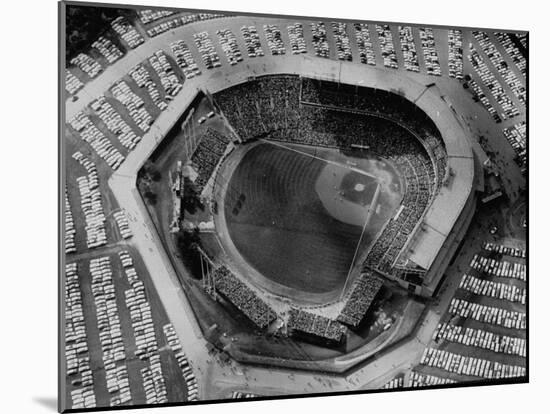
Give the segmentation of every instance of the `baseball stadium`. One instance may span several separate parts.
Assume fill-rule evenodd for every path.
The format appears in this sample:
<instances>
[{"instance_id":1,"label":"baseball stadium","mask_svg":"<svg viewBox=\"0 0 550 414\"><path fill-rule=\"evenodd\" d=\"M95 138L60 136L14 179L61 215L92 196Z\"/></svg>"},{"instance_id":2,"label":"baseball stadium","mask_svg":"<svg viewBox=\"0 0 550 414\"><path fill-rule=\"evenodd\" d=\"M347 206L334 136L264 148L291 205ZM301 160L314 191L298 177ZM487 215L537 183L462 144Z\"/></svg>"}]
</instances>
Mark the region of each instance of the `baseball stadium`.
<instances>
[{"instance_id":1,"label":"baseball stadium","mask_svg":"<svg viewBox=\"0 0 550 414\"><path fill-rule=\"evenodd\" d=\"M226 12L107 7L98 9L96 33L77 19L94 20L93 6L69 5L67 34L63 145L65 163L65 375L62 379L67 407L76 409L111 406L393 388L435 386L491 380L522 381L526 378L526 111L527 33L315 18L242 15Z\"/></svg>"}]
</instances>

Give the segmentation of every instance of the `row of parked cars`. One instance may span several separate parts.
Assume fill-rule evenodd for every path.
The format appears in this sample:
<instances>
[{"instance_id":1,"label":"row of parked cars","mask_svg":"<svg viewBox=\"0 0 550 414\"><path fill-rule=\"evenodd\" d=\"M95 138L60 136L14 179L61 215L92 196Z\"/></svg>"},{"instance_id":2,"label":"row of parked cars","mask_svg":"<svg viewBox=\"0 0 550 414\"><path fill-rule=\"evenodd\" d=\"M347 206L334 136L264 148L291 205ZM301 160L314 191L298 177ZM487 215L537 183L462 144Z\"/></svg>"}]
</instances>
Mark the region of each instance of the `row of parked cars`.
<instances>
[{"instance_id":1,"label":"row of parked cars","mask_svg":"<svg viewBox=\"0 0 550 414\"><path fill-rule=\"evenodd\" d=\"M307 48L304 36L302 24L297 22L287 27L290 43L290 47L293 54L298 54L307 53Z\"/></svg>"},{"instance_id":2,"label":"row of parked cars","mask_svg":"<svg viewBox=\"0 0 550 414\"><path fill-rule=\"evenodd\" d=\"M134 49L139 46L145 42L144 38L141 36L134 26L124 17L120 16L115 19L111 22L111 26L118 35L126 44L130 49Z\"/></svg>"},{"instance_id":3,"label":"row of parked cars","mask_svg":"<svg viewBox=\"0 0 550 414\"><path fill-rule=\"evenodd\" d=\"M105 136L92 122L88 116L81 111L74 116L69 122L71 126L78 134L81 139L88 143L101 158L115 171L125 159L123 155L119 152Z\"/></svg>"},{"instance_id":4,"label":"row of parked cars","mask_svg":"<svg viewBox=\"0 0 550 414\"><path fill-rule=\"evenodd\" d=\"M327 34L326 30L325 23L321 22L313 22L310 24L312 33L312 41L314 50L316 56L326 58L330 57L329 52L330 54L329 45L327 39Z\"/></svg>"},{"instance_id":5,"label":"row of parked cars","mask_svg":"<svg viewBox=\"0 0 550 414\"><path fill-rule=\"evenodd\" d=\"M85 84L68 69L66 69L66 73L65 88L68 93L72 95L76 94L84 85Z\"/></svg>"},{"instance_id":6,"label":"row of parked cars","mask_svg":"<svg viewBox=\"0 0 550 414\"><path fill-rule=\"evenodd\" d=\"M81 209L84 215L87 248L93 248L105 245L107 241L106 229L105 225L106 219L103 209L102 198L96 165L84 156L79 151L72 155L87 171L88 175L78 177L76 180L78 185L80 195Z\"/></svg>"},{"instance_id":7,"label":"row of parked cars","mask_svg":"<svg viewBox=\"0 0 550 414\"><path fill-rule=\"evenodd\" d=\"M130 150L134 149L136 145L140 142L141 136L137 135L129 125L107 100L105 96L102 95L90 104L90 108L98 115L109 131L115 135L120 143L126 148Z\"/></svg>"},{"instance_id":8,"label":"row of parked cars","mask_svg":"<svg viewBox=\"0 0 550 414\"><path fill-rule=\"evenodd\" d=\"M146 404L159 404L168 402L168 398L166 386L162 371L162 367L159 353L156 353L150 357L148 366L141 369L142 382L145 392Z\"/></svg>"},{"instance_id":9,"label":"row of parked cars","mask_svg":"<svg viewBox=\"0 0 550 414\"><path fill-rule=\"evenodd\" d=\"M352 54L349 37L347 33L347 24L342 22L332 22L331 24L334 36L336 48L337 56L339 60L352 61Z\"/></svg>"},{"instance_id":10,"label":"row of parked cars","mask_svg":"<svg viewBox=\"0 0 550 414\"><path fill-rule=\"evenodd\" d=\"M264 56L264 54L256 27L252 25L248 26L245 25L241 27L241 33L245 42L248 57L259 57Z\"/></svg>"},{"instance_id":11,"label":"row of parked cars","mask_svg":"<svg viewBox=\"0 0 550 414\"><path fill-rule=\"evenodd\" d=\"M230 65L233 66L242 61L243 60L241 52L237 43L237 39L231 30L227 29L221 29L216 32L221 46L227 58Z\"/></svg>"},{"instance_id":12,"label":"row of parked cars","mask_svg":"<svg viewBox=\"0 0 550 414\"><path fill-rule=\"evenodd\" d=\"M527 62L525 57L516 46L511 39L509 34L500 32L495 32L494 34L503 46L508 54L512 59L522 74L525 79L527 72ZM517 36L521 42L522 37Z\"/></svg>"},{"instance_id":13,"label":"row of parked cars","mask_svg":"<svg viewBox=\"0 0 550 414\"><path fill-rule=\"evenodd\" d=\"M164 403L168 401L167 392L159 352L159 346L157 340L151 307L147 297L146 289L143 282L139 277L137 272L133 266L133 261L130 254L126 251L120 251L119 256L130 288L124 292L125 303L130 315L130 319L134 335L134 340L136 345L135 356L146 362L147 366L141 369L142 380L147 404L153 404Z\"/></svg>"},{"instance_id":14,"label":"row of parked cars","mask_svg":"<svg viewBox=\"0 0 550 414\"><path fill-rule=\"evenodd\" d=\"M161 23L146 30L149 37L153 37L157 36L163 33L181 26L198 21L209 20L211 19L225 17L224 15L207 13L200 13L196 14L186 14Z\"/></svg>"},{"instance_id":15,"label":"row of parked cars","mask_svg":"<svg viewBox=\"0 0 550 414\"><path fill-rule=\"evenodd\" d=\"M163 327L164 334L171 349L174 353L179 366L182 370L182 373L186 382L188 394L188 401L194 401L198 400L198 384L195 376L183 350L180 341L172 324L168 324Z\"/></svg>"},{"instance_id":16,"label":"row of parked cars","mask_svg":"<svg viewBox=\"0 0 550 414\"><path fill-rule=\"evenodd\" d=\"M498 253L502 255L519 258L526 259L526 251L523 249L506 246L490 242L486 242L483 247L486 251Z\"/></svg>"},{"instance_id":17,"label":"row of parked cars","mask_svg":"<svg viewBox=\"0 0 550 414\"><path fill-rule=\"evenodd\" d=\"M475 270L483 273L495 276L515 279L525 281L527 276L525 264L515 262L501 261L476 254L470 263L470 267Z\"/></svg>"},{"instance_id":18,"label":"row of parked cars","mask_svg":"<svg viewBox=\"0 0 550 414\"><path fill-rule=\"evenodd\" d=\"M471 88L473 95L473 100L477 102L481 102L483 106L489 113L495 122L498 123L503 122L499 114L479 85L473 78L469 78L467 85Z\"/></svg>"},{"instance_id":19,"label":"row of parked cars","mask_svg":"<svg viewBox=\"0 0 550 414\"><path fill-rule=\"evenodd\" d=\"M137 11L138 17L143 24L147 24L166 17L173 15L176 11L157 9L142 9Z\"/></svg>"},{"instance_id":20,"label":"row of parked cars","mask_svg":"<svg viewBox=\"0 0 550 414\"><path fill-rule=\"evenodd\" d=\"M467 346L472 346L490 350L494 352L526 357L526 340L522 338L503 335L480 329L476 329L455 325L448 323L440 323L434 333L433 338L437 343L443 340L458 343Z\"/></svg>"},{"instance_id":21,"label":"row of parked cars","mask_svg":"<svg viewBox=\"0 0 550 414\"><path fill-rule=\"evenodd\" d=\"M127 356L123 340L121 325L110 258L106 255L90 260L91 289L94 300L103 364L105 371L107 389L110 395L110 405L115 406L128 403L132 400L126 363Z\"/></svg>"},{"instance_id":22,"label":"row of parked cars","mask_svg":"<svg viewBox=\"0 0 550 414\"><path fill-rule=\"evenodd\" d=\"M494 361L452 353L448 351L431 348L426 348L421 359L421 364L442 369L455 374L492 379L497 379L521 377L526 375L526 368L521 366L504 364Z\"/></svg>"},{"instance_id":23,"label":"row of parked cars","mask_svg":"<svg viewBox=\"0 0 550 414\"><path fill-rule=\"evenodd\" d=\"M500 115L503 119L512 118L520 113L502 86L483 59L474 47L472 43L469 44L470 52L468 58L474 69L479 76L486 87L491 93L496 101L502 108Z\"/></svg>"},{"instance_id":24,"label":"row of parked cars","mask_svg":"<svg viewBox=\"0 0 550 414\"><path fill-rule=\"evenodd\" d=\"M131 237L132 237L132 233L130 229L128 220L126 214L122 211L117 211L113 213L113 216L117 224L117 226L123 239L127 239Z\"/></svg>"},{"instance_id":25,"label":"row of parked cars","mask_svg":"<svg viewBox=\"0 0 550 414\"><path fill-rule=\"evenodd\" d=\"M440 76L442 74L438 56L436 49L435 39L433 29L429 28L419 28L419 30L421 45L423 51L424 63L426 70L429 75L433 75Z\"/></svg>"},{"instance_id":26,"label":"row of parked cars","mask_svg":"<svg viewBox=\"0 0 550 414\"><path fill-rule=\"evenodd\" d=\"M101 55L106 59L109 64L111 64L115 62L122 57L124 53L109 39L101 35L97 40L92 43L92 47L98 50Z\"/></svg>"},{"instance_id":27,"label":"row of parked cars","mask_svg":"<svg viewBox=\"0 0 550 414\"><path fill-rule=\"evenodd\" d=\"M207 31L202 31L193 35L198 50L201 55L203 62L207 69L211 69L216 68L221 66L220 58L215 49L211 39Z\"/></svg>"},{"instance_id":28,"label":"row of parked cars","mask_svg":"<svg viewBox=\"0 0 550 414\"><path fill-rule=\"evenodd\" d=\"M278 26L271 24L264 24L263 27L271 54L274 55L284 55L286 51L282 38L282 36Z\"/></svg>"},{"instance_id":29,"label":"row of parked cars","mask_svg":"<svg viewBox=\"0 0 550 414\"><path fill-rule=\"evenodd\" d=\"M97 76L102 72L103 68L97 61L87 54L83 53L79 53L79 54L70 60L70 64L77 67L88 76L93 79Z\"/></svg>"},{"instance_id":30,"label":"row of parked cars","mask_svg":"<svg viewBox=\"0 0 550 414\"><path fill-rule=\"evenodd\" d=\"M155 120L145 107L143 99L131 90L128 84L123 79L113 85L110 90L114 98L118 100L126 108L135 124L144 132L148 131ZM136 71L132 70L129 74L134 78L132 74ZM138 67L142 67L140 64Z\"/></svg>"},{"instance_id":31,"label":"row of parked cars","mask_svg":"<svg viewBox=\"0 0 550 414\"><path fill-rule=\"evenodd\" d=\"M412 27L408 26L398 26L401 48L403 56L404 62L404 66L406 70L414 72L419 72L419 64L418 57L416 49Z\"/></svg>"},{"instance_id":32,"label":"row of parked cars","mask_svg":"<svg viewBox=\"0 0 550 414\"><path fill-rule=\"evenodd\" d=\"M76 247L75 240L76 230L74 224L73 218L67 192L67 187L65 187L65 253L67 254L76 252Z\"/></svg>"},{"instance_id":33,"label":"row of parked cars","mask_svg":"<svg viewBox=\"0 0 550 414\"><path fill-rule=\"evenodd\" d=\"M371 40L370 35L368 24L364 23L355 23L354 25L357 44L360 60L362 64L376 65L376 59L374 51L373 44Z\"/></svg>"},{"instance_id":34,"label":"row of parked cars","mask_svg":"<svg viewBox=\"0 0 550 414\"><path fill-rule=\"evenodd\" d=\"M515 73L507 63L486 32L477 30L472 32L475 38L487 56L502 78L520 102L524 105L526 104L526 89Z\"/></svg>"},{"instance_id":35,"label":"row of parked cars","mask_svg":"<svg viewBox=\"0 0 550 414\"><path fill-rule=\"evenodd\" d=\"M174 72L172 67L166 55L162 50L158 50L148 59L151 65L160 79L162 87L163 87L168 99L177 95L183 86L178 77Z\"/></svg>"},{"instance_id":36,"label":"row of parked cars","mask_svg":"<svg viewBox=\"0 0 550 414\"><path fill-rule=\"evenodd\" d=\"M416 371L411 371L409 379L408 387L422 387L439 385L452 384L457 382L448 378L444 378L432 375L424 374L420 373Z\"/></svg>"},{"instance_id":37,"label":"row of parked cars","mask_svg":"<svg viewBox=\"0 0 550 414\"><path fill-rule=\"evenodd\" d=\"M463 42L462 31L458 29L448 29L448 60L449 76L455 78L459 80L463 79Z\"/></svg>"},{"instance_id":38,"label":"row of parked cars","mask_svg":"<svg viewBox=\"0 0 550 414\"><path fill-rule=\"evenodd\" d=\"M70 387L72 409L86 408L92 408L96 406L96 399L94 391L93 375L90 365L90 360L87 339L86 327L83 310L83 306L77 262L65 264L65 349L66 371L71 382Z\"/></svg>"},{"instance_id":39,"label":"row of parked cars","mask_svg":"<svg viewBox=\"0 0 550 414\"><path fill-rule=\"evenodd\" d=\"M201 72L196 63L186 43L182 40L178 40L170 44L171 49L175 57L177 64L183 72L186 78L186 79L190 79L201 74Z\"/></svg>"},{"instance_id":40,"label":"row of parked cars","mask_svg":"<svg viewBox=\"0 0 550 414\"><path fill-rule=\"evenodd\" d=\"M511 311L497 307L493 307L471 302L453 297L449 310L450 314L459 316L464 318L473 319L483 323L498 325L511 329L522 330L526 329L526 314L521 312Z\"/></svg>"},{"instance_id":41,"label":"row of parked cars","mask_svg":"<svg viewBox=\"0 0 550 414\"><path fill-rule=\"evenodd\" d=\"M521 167L526 164L527 153L526 142L527 138L526 127L526 123L527 122L523 121L504 129L503 133L505 137L512 147L516 153L518 157L517 161Z\"/></svg>"},{"instance_id":42,"label":"row of parked cars","mask_svg":"<svg viewBox=\"0 0 550 414\"><path fill-rule=\"evenodd\" d=\"M167 108L168 104L163 98L155 82L146 68L143 64L137 64L129 73L131 77L138 86L140 88L144 88L153 102L161 111ZM141 116L145 118L150 114L146 111L144 106L142 106L138 109L142 110ZM143 122L143 127L147 129L149 125L145 122L136 120L136 122Z\"/></svg>"},{"instance_id":43,"label":"row of parked cars","mask_svg":"<svg viewBox=\"0 0 550 414\"><path fill-rule=\"evenodd\" d=\"M394 46L392 33L389 25L385 24L381 25L377 23L376 28L378 36L381 52L383 58L384 66L389 68L398 69L398 62L397 60Z\"/></svg>"},{"instance_id":44,"label":"row of parked cars","mask_svg":"<svg viewBox=\"0 0 550 414\"><path fill-rule=\"evenodd\" d=\"M471 275L466 274L462 277L459 288L475 294L513 302L517 302L525 305L526 297L526 289L521 288L507 283L500 283L484 279L481 279Z\"/></svg>"}]
</instances>

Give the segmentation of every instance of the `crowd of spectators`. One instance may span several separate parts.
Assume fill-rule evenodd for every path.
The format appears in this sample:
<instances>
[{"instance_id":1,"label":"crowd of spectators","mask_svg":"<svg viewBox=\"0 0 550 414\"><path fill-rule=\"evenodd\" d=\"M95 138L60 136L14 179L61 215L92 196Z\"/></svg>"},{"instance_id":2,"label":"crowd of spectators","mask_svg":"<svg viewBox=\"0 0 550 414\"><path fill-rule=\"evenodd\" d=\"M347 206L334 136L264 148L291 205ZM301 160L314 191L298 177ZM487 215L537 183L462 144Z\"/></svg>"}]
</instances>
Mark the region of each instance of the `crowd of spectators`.
<instances>
[{"instance_id":1,"label":"crowd of spectators","mask_svg":"<svg viewBox=\"0 0 550 414\"><path fill-rule=\"evenodd\" d=\"M103 68L97 61L90 56L84 53L80 53L70 60L70 64L77 67L88 76L91 78L95 78L98 74L102 72Z\"/></svg>"},{"instance_id":2,"label":"crowd of spectators","mask_svg":"<svg viewBox=\"0 0 550 414\"><path fill-rule=\"evenodd\" d=\"M201 21L219 18L226 17L226 15L219 14L203 13L197 14L188 14L181 16L175 18L161 23L155 26L148 29L146 34L150 37L154 37L173 29L182 26L199 21Z\"/></svg>"},{"instance_id":3,"label":"crowd of spectators","mask_svg":"<svg viewBox=\"0 0 550 414\"><path fill-rule=\"evenodd\" d=\"M444 323L440 323L434 333L433 338L436 342L444 340L461 344L467 346L472 346L490 350L497 353L501 353L526 357L526 340L521 338L502 335L488 331Z\"/></svg>"},{"instance_id":4,"label":"crowd of spectators","mask_svg":"<svg viewBox=\"0 0 550 414\"><path fill-rule=\"evenodd\" d=\"M483 106L489 113L494 120L498 123L502 122L502 120L494 107L481 88L478 84L474 79L470 78L468 82L469 87L473 90L473 97L474 101L479 101Z\"/></svg>"},{"instance_id":5,"label":"crowd of spectators","mask_svg":"<svg viewBox=\"0 0 550 414\"><path fill-rule=\"evenodd\" d=\"M455 78L459 80L463 79L463 42L462 31L458 29L448 29L448 58L449 76Z\"/></svg>"},{"instance_id":6,"label":"crowd of spectators","mask_svg":"<svg viewBox=\"0 0 550 414\"><path fill-rule=\"evenodd\" d=\"M481 279L474 276L465 274L462 278L459 287L460 288L477 295L481 295L498 299L505 300L512 302L518 302L525 305L526 297L526 290L510 284L491 281L492 280Z\"/></svg>"},{"instance_id":7,"label":"crowd of spectators","mask_svg":"<svg viewBox=\"0 0 550 414\"><path fill-rule=\"evenodd\" d=\"M201 74L201 72L196 63L186 43L182 40L178 40L170 44L171 49L175 57L177 64L183 72L186 78L186 79L190 79Z\"/></svg>"},{"instance_id":8,"label":"crowd of spectators","mask_svg":"<svg viewBox=\"0 0 550 414\"><path fill-rule=\"evenodd\" d=\"M132 24L123 16L119 16L111 22L111 26L118 35L126 44L130 49L134 49L139 46L145 42L144 38L143 38Z\"/></svg>"},{"instance_id":9,"label":"crowd of spectators","mask_svg":"<svg viewBox=\"0 0 550 414\"><path fill-rule=\"evenodd\" d=\"M208 32L202 31L193 35L198 50L201 55L203 62L207 69L212 69L221 66L220 60L218 55L210 38Z\"/></svg>"},{"instance_id":10,"label":"crowd of spectators","mask_svg":"<svg viewBox=\"0 0 550 414\"><path fill-rule=\"evenodd\" d=\"M476 254L470 263L470 267L475 270L486 274L500 277L509 278L525 281L527 276L525 264L515 262L511 262L503 260L499 260L487 257L484 257Z\"/></svg>"},{"instance_id":11,"label":"crowd of spectators","mask_svg":"<svg viewBox=\"0 0 550 414\"><path fill-rule=\"evenodd\" d=\"M486 32L480 31L472 31L473 35L493 65L504 80L510 89L521 103L524 105L526 104L526 89L520 81L513 70L511 69Z\"/></svg>"},{"instance_id":12,"label":"crowd of spectators","mask_svg":"<svg viewBox=\"0 0 550 414\"><path fill-rule=\"evenodd\" d=\"M290 334L294 333L310 335L338 343L342 341L347 331L345 326L336 321L326 317L303 310L304 309L291 308L288 315L287 328Z\"/></svg>"},{"instance_id":13,"label":"crowd of spectators","mask_svg":"<svg viewBox=\"0 0 550 414\"><path fill-rule=\"evenodd\" d=\"M216 31L222 49L226 55L228 61L231 66L235 65L243 60L241 52L238 45L237 40L235 36L231 30L227 29L221 29Z\"/></svg>"},{"instance_id":14,"label":"crowd of spectators","mask_svg":"<svg viewBox=\"0 0 550 414\"><path fill-rule=\"evenodd\" d=\"M424 63L427 73L431 75L441 76L441 69L437 52L436 47L434 34L433 29L429 28L419 28L420 39L421 41L421 46L423 51Z\"/></svg>"},{"instance_id":15,"label":"crowd of spectators","mask_svg":"<svg viewBox=\"0 0 550 414\"><path fill-rule=\"evenodd\" d=\"M252 25L247 27L246 25L241 27L241 32L245 42L247 51L248 57L259 57L264 56L264 54L256 27Z\"/></svg>"},{"instance_id":16,"label":"crowd of spectators","mask_svg":"<svg viewBox=\"0 0 550 414\"><path fill-rule=\"evenodd\" d=\"M377 277L370 272L362 273L353 285L350 291L351 292L345 301L344 307L337 318L338 321L351 326L358 326L364 317L383 284L382 280Z\"/></svg>"},{"instance_id":17,"label":"crowd of spectators","mask_svg":"<svg viewBox=\"0 0 550 414\"><path fill-rule=\"evenodd\" d=\"M472 44L470 44L470 52L468 58L474 69L481 79L486 87L486 88L490 90L495 100L501 107L503 111L500 115L503 119L511 118L519 114L518 110L499 82L489 68Z\"/></svg>"},{"instance_id":18,"label":"crowd of spectators","mask_svg":"<svg viewBox=\"0 0 550 414\"><path fill-rule=\"evenodd\" d=\"M403 56L404 62L404 66L406 70L414 72L419 72L419 63L415 45L413 32L412 27L408 26L398 26L401 48Z\"/></svg>"},{"instance_id":19,"label":"crowd of spectators","mask_svg":"<svg viewBox=\"0 0 550 414\"><path fill-rule=\"evenodd\" d=\"M516 160L520 167L525 167L527 162L527 140L526 121L521 122L513 125L503 130L503 134L515 151L517 155L517 160Z\"/></svg>"},{"instance_id":20,"label":"crowd of spectators","mask_svg":"<svg viewBox=\"0 0 550 414\"><path fill-rule=\"evenodd\" d=\"M376 65L376 59L372 42L371 42L369 30L368 25L364 23L354 23L355 35L361 63L366 64L372 65Z\"/></svg>"},{"instance_id":21,"label":"crowd of spectators","mask_svg":"<svg viewBox=\"0 0 550 414\"><path fill-rule=\"evenodd\" d=\"M127 404L132 400L126 363L127 357L123 340L120 320L110 259L108 255L90 260L91 289L94 300L95 310L103 363L105 370L105 378L107 389L110 395L110 406L115 406Z\"/></svg>"},{"instance_id":22,"label":"crowd of spectators","mask_svg":"<svg viewBox=\"0 0 550 414\"><path fill-rule=\"evenodd\" d=\"M502 308L483 305L456 298L452 298L449 313L453 315L457 315L461 317L473 319L483 323L498 325L512 329L522 330L526 329L526 314L521 312L507 310Z\"/></svg>"},{"instance_id":23,"label":"crowd of spectators","mask_svg":"<svg viewBox=\"0 0 550 414\"><path fill-rule=\"evenodd\" d=\"M277 25L269 24L264 24L263 27L266 37L268 45L272 55L284 55L286 51L285 48L280 30Z\"/></svg>"},{"instance_id":24,"label":"crowd of spectators","mask_svg":"<svg viewBox=\"0 0 550 414\"><path fill-rule=\"evenodd\" d=\"M85 84L68 69L66 69L66 78L65 87L67 92L72 95L76 94L84 85Z\"/></svg>"},{"instance_id":25,"label":"crowd of spectators","mask_svg":"<svg viewBox=\"0 0 550 414\"><path fill-rule=\"evenodd\" d=\"M96 399L94 391L94 384L92 370L90 364L90 359L85 321L83 310L83 304L77 262L65 264L65 301L64 299L65 329L65 356L67 376L71 379L71 385L73 388L70 393L71 397L72 409L93 408L96 406Z\"/></svg>"},{"instance_id":26,"label":"crowd of spectators","mask_svg":"<svg viewBox=\"0 0 550 414\"><path fill-rule=\"evenodd\" d=\"M194 183L199 194L201 193L224 154L230 141L229 138L221 134L217 131L208 127L192 155L191 160L197 171L198 175Z\"/></svg>"},{"instance_id":27,"label":"crowd of spectators","mask_svg":"<svg viewBox=\"0 0 550 414\"><path fill-rule=\"evenodd\" d=\"M65 185L65 253L67 254L76 252L76 247L75 240L76 230L74 224L70 203L68 197L67 191L67 187Z\"/></svg>"},{"instance_id":28,"label":"crowd of spectators","mask_svg":"<svg viewBox=\"0 0 550 414\"><path fill-rule=\"evenodd\" d=\"M109 131L113 133L124 147L130 150L134 149L141 139L141 137L137 135L121 116L106 99L104 95L102 95L90 104L90 106L95 112L108 129Z\"/></svg>"},{"instance_id":29,"label":"crowd of spectators","mask_svg":"<svg viewBox=\"0 0 550 414\"><path fill-rule=\"evenodd\" d=\"M526 371L525 367L503 364L499 362L482 359L453 353L448 351L431 348L426 348L423 354L420 362L421 364L437 368L460 375L479 377L490 379L500 379L526 376Z\"/></svg>"},{"instance_id":30,"label":"crowd of spectators","mask_svg":"<svg viewBox=\"0 0 550 414\"><path fill-rule=\"evenodd\" d=\"M381 54L383 58L384 66L389 68L398 69L398 62L396 56L391 29L389 25L385 24L382 25L376 24L376 29L378 36L380 47Z\"/></svg>"},{"instance_id":31,"label":"crowd of spectators","mask_svg":"<svg viewBox=\"0 0 550 414\"><path fill-rule=\"evenodd\" d=\"M296 23L289 25L287 28L290 41L290 47L292 51L292 54L296 54L307 53L307 48L304 36L303 27L301 23L296 22Z\"/></svg>"},{"instance_id":32,"label":"crowd of spectators","mask_svg":"<svg viewBox=\"0 0 550 414\"><path fill-rule=\"evenodd\" d=\"M197 381L192 369L189 364L189 362L183 350L179 339L173 325L170 323L162 327L167 341L170 348L174 354L186 382L187 390L187 401L198 401L198 386Z\"/></svg>"},{"instance_id":33,"label":"crowd of spectators","mask_svg":"<svg viewBox=\"0 0 550 414\"><path fill-rule=\"evenodd\" d=\"M245 141L259 136L305 144L327 146L349 149L352 144L368 145L371 150L395 163L407 181L406 191L399 214L389 222L373 246L367 258L366 267L389 273L396 271L393 265L444 178L446 165L446 154L441 136L435 125L424 112L403 97L388 92L286 75L261 77L216 94L215 99L238 134ZM378 119L373 122L373 115Z\"/></svg>"},{"instance_id":34,"label":"crowd of spectators","mask_svg":"<svg viewBox=\"0 0 550 414\"><path fill-rule=\"evenodd\" d=\"M124 53L110 40L104 36L100 36L93 44L92 42L92 47L98 50L101 55L106 59L109 64L111 64L115 62L122 57Z\"/></svg>"},{"instance_id":35,"label":"crowd of spectators","mask_svg":"<svg viewBox=\"0 0 550 414\"><path fill-rule=\"evenodd\" d=\"M145 107L145 104L142 98L132 91L128 84L123 79L113 85L110 90L114 98L118 100L127 110L135 124L144 132L148 132L154 120ZM142 87L148 84L148 89L151 88L158 92L155 85L150 85L150 83L145 80L151 77L146 72L145 74L138 68L142 66L140 64L136 69L131 70L130 75L139 86ZM142 73L143 79L137 76L138 70Z\"/></svg>"},{"instance_id":36,"label":"crowd of spectators","mask_svg":"<svg viewBox=\"0 0 550 414\"><path fill-rule=\"evenodd\" d=\"M347 33L347 24L340 22L332 22L331 24L334 36L336 47L337 56L339 60L352 61L352 54L349 37Z\"/></svg>"},{"instance_id":37,"label":"crowd of spectators","mask_svg":"<svg viewBox=\"0 0 550 414\"><path fill-rule=\"evenodd\" d=\"M275 312L251 289L247 285L241 281L228 269L222 265L214 270L212 275L216 291L222 295L242 312L249 319L258 327L262 329L270 325L277 317Z\"/></svg>"},{"instance_id":38,"label":"crowd of spectators","mask_svg":"<svg viewBox=\"0 0 550 414\"><path fill-rule=\"evenodd\" d=\"M104 161L115 171L125 159L123 155L117 150L105 136L92 122L89 117L82 112L78 112L69 122L69 124L79 135L79 137L89 144Z\"/></svg>"},{"instance_id":39,"label":"crowd of spectators","mask_svg":"<svg viewBox=\"0 0 550 414\"><path fill-rule=\"evenodd\" d=\"M496 37L504 47L506 51L520 71L525 79L527 75L527 61L525 57L516 46L510 37L510 34L499 32L494 32ZM526 50L527 44L522 42L522 38L526 43L526 36L515 35L520 41Z\"/></svg>"},{"instance_id":40,"label":"crowd of spectators","mask_svg":"<svg viewBox=\"0 0 550 414\"><path fill-rule=\"evenodd\" d=\"M158 50L153 55L149 57L149 62L158 76L165 93L170 97L175 97L179 92L183 86L178 77L175 73L166 55L162 50Z\"/></svg>"},{"instance_id":41,"label":"crowd of spectators","mask_svg":"<svg viewBox=\"0 0 550 414\"><path fill-rule=\"evenodd\" d=\"M329 51L329 45L327 39L327 34L326 30L325 23L321 22L313 22L309 25L311 25L312 37L312 41L316 56L326 58L330 58Z\"/></svg>"},{"instance_id":42,"label":"crowd of spectators","mask_svg":"<svg viewBox=\"0 0 550 414\"><path fill-rule=\"evenodd\" d=\"M76 180L78 185L80 195L81 207L85 220L86 242L88 248L93 248L105 245L107 242L106 230L105 226L106 218L103 209L102 198L99 183L97 169L94 163L88 159L80 152L73 153L73 158L81 164L86 170L88 174L77 178Z\"/></svg>"}]
</instances>

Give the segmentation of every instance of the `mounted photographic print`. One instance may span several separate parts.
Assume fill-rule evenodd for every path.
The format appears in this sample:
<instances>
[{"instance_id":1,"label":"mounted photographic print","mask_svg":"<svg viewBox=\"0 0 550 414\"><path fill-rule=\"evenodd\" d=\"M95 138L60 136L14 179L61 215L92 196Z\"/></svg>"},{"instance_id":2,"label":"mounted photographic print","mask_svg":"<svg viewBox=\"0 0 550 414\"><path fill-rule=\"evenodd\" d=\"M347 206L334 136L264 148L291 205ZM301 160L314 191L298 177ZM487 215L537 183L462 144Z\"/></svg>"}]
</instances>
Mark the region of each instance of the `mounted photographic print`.
<instances>
[{"instance_id":1,"label":"mounted photographic print","mask_svg":"<svg viewBox=\"0 0 550 414\"><path fill-rule=\"evenodd\" d=\"M59 407L61 411L159 406L344 393L527 382L527 258L527 111L528 33L522 31L307 17L237 14L233 12L60 2L60 16L60 288L60 344Z\"/></svg>"}]
</instances>

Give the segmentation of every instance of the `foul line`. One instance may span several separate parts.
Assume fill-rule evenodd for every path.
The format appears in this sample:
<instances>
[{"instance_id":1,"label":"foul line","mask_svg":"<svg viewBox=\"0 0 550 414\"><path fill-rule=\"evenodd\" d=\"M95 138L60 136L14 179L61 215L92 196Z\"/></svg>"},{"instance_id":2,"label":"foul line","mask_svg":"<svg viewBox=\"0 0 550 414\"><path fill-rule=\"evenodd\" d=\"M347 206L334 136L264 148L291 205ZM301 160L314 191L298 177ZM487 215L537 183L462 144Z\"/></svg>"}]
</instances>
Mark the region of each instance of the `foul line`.
<instances>
[{"instance_id":1,"label":"foul line","mask_svg":"<svg viewBox=\"0 0 550 414\"><path fill-rule=\"evenodd\" d=\"M342 288L341 299L345 292L349 279L349 277L354 266L357 255L367 226L372 216L376 206L380 191L381 186L382 185L378 184L370 206L366 217L360 237L355 250L353 258L351 262L343 289Z\"/></svg>"},{"instance_id":2,"label":"foul line","mask_svg":"<svg viewBox=\"0 0 550 414\"><path fill-rule=\"evenodd\" d=\"M338 166L358 173L369 177L374 179L378 182L379 178L365 171L358 168L337 162L332 160L328 160L315 155L310 154L306 152L298 150L280 143L267 140L263 139L259 139L263 142L292 151L293 151L302 155L322 161L326 162L326 163Z\"/></svg>"}]
</instances>

